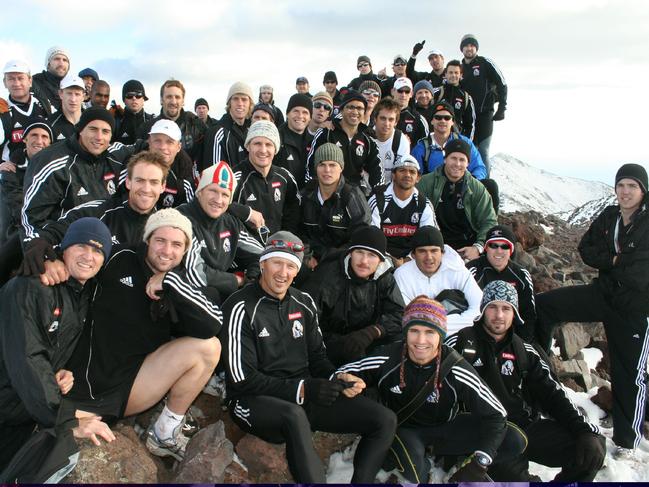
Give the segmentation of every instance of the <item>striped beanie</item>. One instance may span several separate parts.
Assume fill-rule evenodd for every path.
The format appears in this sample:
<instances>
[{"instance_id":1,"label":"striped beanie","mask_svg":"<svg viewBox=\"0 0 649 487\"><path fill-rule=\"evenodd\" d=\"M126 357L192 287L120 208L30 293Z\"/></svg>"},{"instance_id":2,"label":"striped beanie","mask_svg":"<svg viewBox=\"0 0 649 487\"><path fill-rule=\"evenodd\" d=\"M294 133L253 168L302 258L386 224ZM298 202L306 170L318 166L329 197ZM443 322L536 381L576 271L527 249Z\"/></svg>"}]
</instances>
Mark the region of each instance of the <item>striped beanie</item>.
<instances>
[{"instance_id":1,"label":"striped beanie","mask_svg":"<svg viewBox=\"0 0 649 487\"><path fill-rule=\"evenodd\" d=\"M474 322L478 322L484 317L484 312L488 305L494 302L505 302L511 305L514 311L514 324L517 325L522 326L524 322L519 313L518 306L519 303L517 289L511 284L501 280L496 280L488 283L483 290L483 295L480 306L480 315L474 318Z\"/></svg>"},{"instance_id":2,"label":"striped beanie","mask_svg":"<svg viewBox=\"0 0 649 487\"><path fill-rule=\"evenodd\" d=\"M405 307L402 318L402 328L405 335L411 326L418 325L425 326L433 329L439 333L442 342L446 338L447 332L447 314L443 305L437 301L429 298L423 294L415 298Z\"/></svg>"},{"instance_id":3,"label":"striped beanie","mask_svg":"<svg viewBox=\"0 0 649 487\"><path fill-rule=\"evenodd\" d=\"M210 184L216 184L221 188L226 189L230 191L230 201L231 203L236 187L236 181L233 173L229 165L225 161L221 161L218 163L210 166L203 171L197 188L196 194Z\"/></svg>"}]
</instances>

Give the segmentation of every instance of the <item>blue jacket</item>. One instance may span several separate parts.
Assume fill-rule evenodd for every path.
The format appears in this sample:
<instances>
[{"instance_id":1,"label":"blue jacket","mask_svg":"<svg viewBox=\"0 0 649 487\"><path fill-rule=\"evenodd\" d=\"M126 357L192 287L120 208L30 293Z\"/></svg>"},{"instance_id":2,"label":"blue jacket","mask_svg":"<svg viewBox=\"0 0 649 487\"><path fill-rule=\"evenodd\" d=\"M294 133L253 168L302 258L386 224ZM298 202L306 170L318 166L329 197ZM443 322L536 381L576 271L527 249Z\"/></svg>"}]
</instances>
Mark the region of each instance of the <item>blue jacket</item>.
<instances>
[{"instance_id":1,"label":"blue jacket","mask_svg":"<svg viewBox=\"0 0 649 487\"><path fill-rule=\"evenodd\" d=\"M415 147L411 150L411 155L417 159L423 174L432 172L444 163L444 156L442 148L433 141L433 132L425 138L419 140ZM471 148L471 158L469 162L468 170L476 179L481 180L487 177L487 171L479 151L469 138L452 132L448 140L453 140L459 138L470 144ZM426 166L424 162L426 152L426 143L429 147L429 156Z\"/></svg>"}]
</instances>

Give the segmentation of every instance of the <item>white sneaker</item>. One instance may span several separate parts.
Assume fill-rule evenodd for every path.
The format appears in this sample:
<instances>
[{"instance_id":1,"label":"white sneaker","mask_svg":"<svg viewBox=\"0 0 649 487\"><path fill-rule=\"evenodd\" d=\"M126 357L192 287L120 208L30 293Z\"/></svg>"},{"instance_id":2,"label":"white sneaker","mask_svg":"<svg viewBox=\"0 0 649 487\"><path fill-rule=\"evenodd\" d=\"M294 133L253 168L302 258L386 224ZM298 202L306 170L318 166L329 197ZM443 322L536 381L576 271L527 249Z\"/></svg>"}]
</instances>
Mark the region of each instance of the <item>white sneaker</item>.
<instances>
[{"instance_id":1,"label":"white sneaker","mask_svg":"<svg viewBox=\"0 0 649 487\"><path fill-rule=\"evenodd\" d=\"M613 454L614 459L619 460L631 460L635 458L635 449L631 449L622 447L616 444Z\"/></svg>"},{"instance_id":2,"label":"white sneaker","mask_svg":"<svg viewBox=\"0 0 649 487\"><path fill-rule=\"evenodd\" d=\"M147 431L146 436L146 446L150 453L157 456L162 457L170 456L174 458L178 461L182 461L189 439L185 435L181 434L181 428L175 428L173 437L163 440L159 439L155 432L153 425L151 425Z\"/></svg>"}]
</instances>

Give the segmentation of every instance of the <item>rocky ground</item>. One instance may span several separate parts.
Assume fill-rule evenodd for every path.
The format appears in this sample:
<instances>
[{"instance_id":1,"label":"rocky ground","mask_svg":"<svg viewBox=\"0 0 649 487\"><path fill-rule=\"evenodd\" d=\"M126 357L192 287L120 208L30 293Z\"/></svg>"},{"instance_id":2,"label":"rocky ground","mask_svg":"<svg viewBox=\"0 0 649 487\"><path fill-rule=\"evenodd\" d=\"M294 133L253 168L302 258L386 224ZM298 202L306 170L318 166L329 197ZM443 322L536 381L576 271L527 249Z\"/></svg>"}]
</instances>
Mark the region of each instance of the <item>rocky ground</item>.
<instances>
[{"instance_id":1,"label":"rocky ground","mask_svg":"<svg viewBox=\"0 0 649 487\"><path fill-rule=\"evenodd\" d=\"M191 483L288 483L293 481L287 469L283 445L271 445L253 436L244 434L231 420L228 413L222 409L219 398L201 394L193 407L193 412L203 429L190 442L185 459L182 463L150 456L137 433L146 429L153 413L149 412L118 424L115 428L117 440L111 444L95 448L88 442L82 442L79 465L64 482L69 483L145 483L168 482ZM595 274L593 270L582 264L576 249L585 227L570 227L558 218L543 216L537 212L501 214L500 221L513 227L519 241L515 259L532 273L537 293L561 286L588 283ZM556 333L557 353L552 358L553 366L560 380L568 387L579 392L599 388L592 400L607 413L611 411L611 403L606 338L601 323L571 323L560 328ZM325 464L334 452L341 452L354 443L354 436L316 433L314 439L317 449ZM595 369L590 369L581 350L588 347L600 349L604 356Z\"/></svg>"}]
</instances>

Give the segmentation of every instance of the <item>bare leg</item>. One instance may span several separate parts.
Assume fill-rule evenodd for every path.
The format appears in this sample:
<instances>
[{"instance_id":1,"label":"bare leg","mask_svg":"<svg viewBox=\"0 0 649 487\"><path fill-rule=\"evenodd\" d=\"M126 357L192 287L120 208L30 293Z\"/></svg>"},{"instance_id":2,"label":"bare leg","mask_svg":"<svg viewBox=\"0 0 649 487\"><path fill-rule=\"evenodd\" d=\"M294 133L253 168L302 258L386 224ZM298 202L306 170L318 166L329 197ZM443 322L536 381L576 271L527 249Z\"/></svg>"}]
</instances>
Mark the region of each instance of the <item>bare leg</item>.
<instances>
[{"instance_id":1,"label":"bare leg","mask_svg":"<svg viewBox=\"0 0 649 487\"><path fill-rule=\"evenodd\" d=\"M221 345L218 338L202 339L182 337L165 344L146 357L132 387L125 412L125 416L136 414L149 408L158 402L169 391L167 407L176 414L184 414L205 385L212 374L219 360L221 351Z\"/></svg>"}]
</instances>

